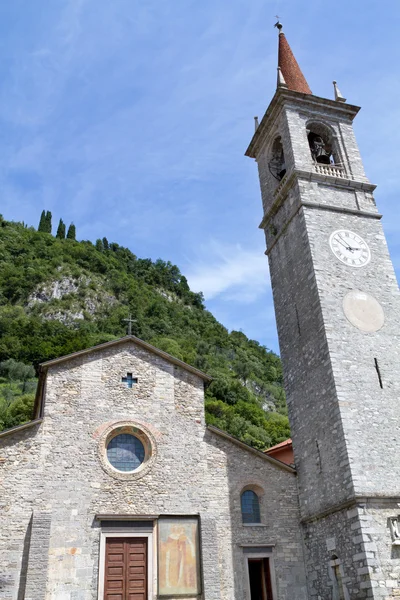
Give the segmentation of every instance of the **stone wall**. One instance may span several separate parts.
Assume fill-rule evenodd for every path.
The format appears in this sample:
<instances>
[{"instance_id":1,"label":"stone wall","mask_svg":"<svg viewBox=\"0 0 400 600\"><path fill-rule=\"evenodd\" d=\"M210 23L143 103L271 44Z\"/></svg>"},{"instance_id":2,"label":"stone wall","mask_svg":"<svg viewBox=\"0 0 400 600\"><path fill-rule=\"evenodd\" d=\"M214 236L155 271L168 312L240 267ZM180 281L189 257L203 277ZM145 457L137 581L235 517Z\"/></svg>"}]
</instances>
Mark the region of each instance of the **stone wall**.
<instances>
[{"instance_id":1,"label":"stone wall","mask_svg":"<svg viewBox=\"0 0 400 600\"><path fill-rule=\"evenodd\" d=\"M271 547L275 564L277 600L306 600L306 591L295 474L272 460L243 448L205 428L203 382L199 377L128 341L123 344L75 358L51 367L48 372L43 424L39 427L0 439L0 456L2 460L2 500L5 517L0 531L2 600L23 600L23 587L27 594L25 600L93 600L97 598L99 571L99 545L101 525L94 515L129 515L132 520L155 515L199 515L201 524L204 596L207 600L243 600L247 592L247 584L243 544L258 544ZM113 423L133 422L150 436L155 457L147 471L137 476L113 474L101 458L104 447L104 437ZM259 526L244 526L241 521L240 494L245 485L257 485L262 492L261 506L263 524ZM139 380L131 390L120 380L129 372ZM36 551L39 543L43 549L42 556ZM46 582L44 594L43 576Z\"/></svg>"},{"instance_id":2,"label":"stone wall","mask_svg":"<svg viewBox=\"0 0 400 600\"><path fill-rule=\"evenodd\" d=\"M339 598L339 585L336 579L334 569L335 564L339 567L346 600L370 598L369 597L391 599L400 598L400 546L393 544L388 525L389 518L400 513L399 505L390 500L366 500L305 525L305 542L307 562L309 569L310 598Z\"/></svg>"},{"instance_id":3,"label":"stone wall","mask_svg":"<svg viewBox=\"0 0 400 600\"><path fill-rule=\"evenodd\" d=\"M269 124L259 145L258 163L264 212L263 227L265 232L296 466L298 472L301 515L304 523L311 595L326 600L340 598L332 577L336 571L345 587L347 598L390 597L400 584L397 560L389 538L388 517L395 516L400 476L399 448L400 444L400 387L399 290L372 193L373 187L366 177L350 119L356 112L350 106L346 115L342 105L313 97L292 96L278 93L272 104L281 102ZM351 323L344 313L343 300L351 290L370 294L382 307L385 322L380 329L369 333ZM360 269L346 265L333 256L329 242L331 234L338 229L349 229L364 238L371 250L371 261ZM340 164L336 171L327 166L323 172L312 160L307 137L307 126L316 122L329 130ZM281 136L286 158L287 174L277 187L268 172L270 144L277 135ZM366 496L365 514L348 513L344 506ZM371 514L371 502L376 497L387 498L385 511L376 504ZM334 538L336 542L335 553L329 549Z\"/></svg>"},{"instance_id":4,"label":"stone wall","mask_svg":"<svg viewBox=\"0 0 400 600\"><path fill-rule=\"evenodd\" d=\"M41 450L42 432L37 425L32 428L17 432L11 436L0 440L0 590L0 600L24 600L32 525L32 512L36 509L41 510L46 503L46 496L44 474L44 467L41 457Z\"/></svg>"}]
</instances>

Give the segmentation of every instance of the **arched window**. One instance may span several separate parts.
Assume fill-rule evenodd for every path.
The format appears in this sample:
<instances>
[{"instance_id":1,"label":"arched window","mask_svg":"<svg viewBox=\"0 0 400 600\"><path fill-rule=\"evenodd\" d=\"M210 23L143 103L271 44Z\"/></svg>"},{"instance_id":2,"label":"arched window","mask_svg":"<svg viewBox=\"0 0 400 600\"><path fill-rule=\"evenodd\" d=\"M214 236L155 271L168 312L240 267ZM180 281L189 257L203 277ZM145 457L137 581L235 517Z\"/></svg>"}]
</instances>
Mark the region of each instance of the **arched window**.
<instances>
[{"instance_id":1,"label":"arched window","mask_svg":"<svg viewBox=\"0 0 400 600\"><path fill-rule=\"evenodd\" d=\"M274 142L272 146L270 159L268 165L269 171L278 182L281 181L286 173L286 167L285 160L281 138L277 137Z\"/></svg>"},{"instance_id":2,"label":"arched window","mask_svg":"<svg viewBox=\"0 0 400 600\"><path fill-rule=\"evenodd\" d=\"M307 127L307 135L311 154L315 163L340 166L341 161L337 151L337 146L331 130L324 124L317 122L310 122Z\"/></svg>"},{"instance_id":3,"label":"arched window","mask_svg":"<svg viewBox=\"0 0 400 600\"><path fill-rule=\"evenodd\" d=\"M256 493L252 490L245 490L241 496L241 503L242 519L243 523L261 523L260 512L259 499Z\"/></svg>"}]
</instances>

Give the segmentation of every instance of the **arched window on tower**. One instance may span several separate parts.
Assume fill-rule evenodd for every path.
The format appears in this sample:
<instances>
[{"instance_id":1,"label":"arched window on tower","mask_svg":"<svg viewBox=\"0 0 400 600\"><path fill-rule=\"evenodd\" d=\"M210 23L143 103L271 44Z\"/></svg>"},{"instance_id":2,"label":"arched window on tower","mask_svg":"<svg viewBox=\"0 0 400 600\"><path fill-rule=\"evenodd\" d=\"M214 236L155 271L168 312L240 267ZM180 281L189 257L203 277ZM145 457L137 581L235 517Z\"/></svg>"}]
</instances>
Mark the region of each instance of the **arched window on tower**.
<instances>
[{"instance_id":1,"label":"arched window on tower","mask_svg":"<svg viewBox=\"0 0 400 600\"><path fill-rule=\"evenodd\" d=\"M242 519L243 523L261 523L260 514L260 508L258 495L252 490L245 490L241 496L241 505Z\"/></svg>"},{"instance_id":2,"label":"arched window on tower","mask_svg":"<svg viewBox=\"0 0 400 600\"><path fill-rule=\"evenodd\" d=\"M308 141L310 149L311 155L315 163L330 165L341 166L341 162L338 153L336 141L330 128L320 122L308 123L307 131Z\"/></svg>"},{"instance_id":3,"label":"arched window on tower","mask_svg":"<svg viewBox=\"0 0 400 600\"><path fill-rule=\"evenodd\" d=\"M281 181L286 173L286 167L285 160L281 138L277 137L274 142L272 146L270 159L268 165L269 171L278 182Z\"/></svg>"}]
</instances>

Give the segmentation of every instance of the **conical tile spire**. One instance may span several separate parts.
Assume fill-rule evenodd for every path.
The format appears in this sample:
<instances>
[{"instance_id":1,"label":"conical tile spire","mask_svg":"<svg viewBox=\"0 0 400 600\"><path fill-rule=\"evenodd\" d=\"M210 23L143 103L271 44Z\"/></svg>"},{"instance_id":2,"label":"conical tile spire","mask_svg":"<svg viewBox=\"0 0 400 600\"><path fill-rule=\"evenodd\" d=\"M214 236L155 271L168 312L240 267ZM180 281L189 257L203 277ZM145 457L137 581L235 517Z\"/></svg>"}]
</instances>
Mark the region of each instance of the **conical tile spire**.
<instances>
[{"instance_id":1,"label":"conical tile spire","mask_svg":"<svg viewBox=\"0 0 400 600\"><path fill-rule=\"evenodd\" d=\"M308 94L312 94L311 90L298 64L286 39L285 35L282 31L282 25L279 21L276 25L279 31L278 66L282 75L283 80L286 84L288 89L302 93ZM279 86L279 80L278 82L278 88Z\"/></svg>"}]
</instances>

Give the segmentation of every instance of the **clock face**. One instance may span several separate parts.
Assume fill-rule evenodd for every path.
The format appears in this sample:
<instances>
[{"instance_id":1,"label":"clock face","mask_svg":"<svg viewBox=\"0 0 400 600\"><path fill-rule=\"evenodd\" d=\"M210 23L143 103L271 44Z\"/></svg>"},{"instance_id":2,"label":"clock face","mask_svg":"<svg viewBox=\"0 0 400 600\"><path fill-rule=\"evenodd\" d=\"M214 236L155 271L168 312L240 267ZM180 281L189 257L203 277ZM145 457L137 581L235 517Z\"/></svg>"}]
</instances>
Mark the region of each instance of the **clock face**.
<instances>
[{"instance_id":1,"label":"clock face","mask_svg":"<svg viewBox=\"0 0 400 600\"><path fill-rule=\"evenodd\" d=\"M371 253L367 244L363 238L357 234L351 231L342 229L333 232L330 237L330 246L335 256L346 265L353 267L363 267L371 260Z\"/></svg>"}]
</instances>

